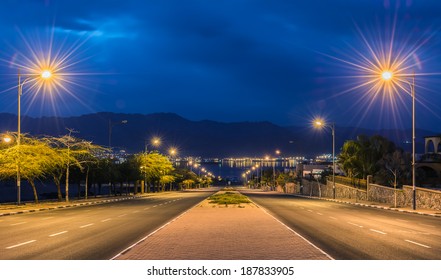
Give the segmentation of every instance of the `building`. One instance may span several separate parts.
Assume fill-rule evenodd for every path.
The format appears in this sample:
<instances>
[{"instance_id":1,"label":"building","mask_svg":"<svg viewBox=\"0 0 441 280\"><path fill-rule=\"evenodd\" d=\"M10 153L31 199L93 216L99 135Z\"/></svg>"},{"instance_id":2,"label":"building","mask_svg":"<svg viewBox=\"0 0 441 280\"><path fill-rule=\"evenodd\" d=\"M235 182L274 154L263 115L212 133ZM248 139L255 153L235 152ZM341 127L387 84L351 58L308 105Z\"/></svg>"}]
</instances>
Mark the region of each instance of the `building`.
<instances>
[{"instance_id":1,"label":"building","mask_svg":"<svg viewBox=\"0 0 441 280\"><path fill-rule=\"evenodd\" d=\"M416 171L418 175L418 185L421 185L425 187L441 187L441 135L436 136L431 136L425 137L425 153L421 157L416 164Z\"/></svg>"}]
</instances>

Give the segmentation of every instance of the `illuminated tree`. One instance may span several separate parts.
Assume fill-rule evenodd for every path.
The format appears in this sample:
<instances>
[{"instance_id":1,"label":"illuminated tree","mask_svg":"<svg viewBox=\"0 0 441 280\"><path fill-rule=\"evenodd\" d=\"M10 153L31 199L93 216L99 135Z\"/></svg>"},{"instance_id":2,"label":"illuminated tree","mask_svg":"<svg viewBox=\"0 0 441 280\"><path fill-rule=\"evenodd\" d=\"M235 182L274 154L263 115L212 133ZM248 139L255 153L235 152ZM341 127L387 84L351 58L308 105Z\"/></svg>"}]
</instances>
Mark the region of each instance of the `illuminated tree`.
<instances>
[{"instance_id":1,"label":"illuminated tree","mask_svg":"<svg viewBox=\"0 0 441 280\"><path fill-rule=\"evenodd\" d=\"M78 167L82 172L85 167L89 171L89 164L98 162L97 161L96 155L105 151L106 149L98 145L92 144L92 142L73 137L72 135L75 131L68 129L69 133L61 137L46 138L46 139L57 153L59 155L58 160L54 162L53 168L50 170L58 189L58 197L61 201L61 181L63 174L65 177L65 199L67 203L69 200L69 184L70 168L74 166ZM87 172L86 177L87 182L89 172Z\"/></svg>"},{"instance_id":2,"label":"illuminated tree","mask_svg":"<svg viewBox=\"0 0 441 280\"><path fill-rule=\"evenodd\" d=\"M17 177L17 169L20 168L20 174L21 178L27 180L32 187L35 203L39 203L38 195L35 183L36 180L44 177L53 166L54 162L58 160L59 156L46 142L38 139L29 137L25 135L21 135L21 141L20 145L12 145L6 148L0 150L0 178L5 179Z\"/></svg>"},{"instance_id":3,"label":"illuminated tree","mask_svg":"<svg viewBox=\"0 0 441 280\"><path fill-rule=\"evenodd\" d=\"M172 164L167 157L156 152L151 153L141 153L136 155L136 159L140 168L141 172L144 177L147 184L147 192L151 191L149 182L159 182L161 176L167 175L171 173L174 169Z\"/></svg>"}]
</instances>

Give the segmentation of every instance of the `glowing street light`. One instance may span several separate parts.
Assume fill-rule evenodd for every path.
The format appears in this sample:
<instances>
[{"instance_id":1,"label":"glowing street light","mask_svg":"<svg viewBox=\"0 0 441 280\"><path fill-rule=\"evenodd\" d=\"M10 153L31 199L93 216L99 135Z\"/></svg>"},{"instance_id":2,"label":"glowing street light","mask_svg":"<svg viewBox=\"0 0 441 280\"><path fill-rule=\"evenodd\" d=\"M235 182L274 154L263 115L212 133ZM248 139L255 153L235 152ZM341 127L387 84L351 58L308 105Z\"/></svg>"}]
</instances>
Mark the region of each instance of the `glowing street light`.
<instances>
[{"instance_id":1,"label":"glowing street light","mask_svg":"<svg viewBox=\"0 0 441 280\"><path fill-rule=\"evenodd\" d=\"M273 178L274 190L276 190L276 176L275 171L276 159L274 159L273 168ZM279 151L281 150L276 150L275 152L276 156L279 156L281 152Z\"/></svg>"},{"instance_id":2,"label":"glowing street light","mask_svg":"<svg viewBox=\"0 0 441 280\"><path fill-rule=\"evenodd\" d=\"M415 79L415 73L413 73L412 78L412 82L411 82L407 80L399 79L400 82L406 82L410 87L412 102L412 165L412 198L413 196L412 206L413 210L416 210L416 183L415 160L415 141L416 137L415 128ZM389 71L385 71L381 74L382 78L385 82L389 82L396 83L393 79L393 73ZM406 75L402 75L400 76L404 76Z\"/></svg>"},{"instance_id":3,"label":"glowing street light","mask_svg":"<svg viewBox=\"0 0 441 280\"><path fill-rule=\"evenodd\" d=\"M17 120L17 150L18 154L17 169L17 178L16 182L17 188L17 205L21 205L21 184L20 163L20 151L21 129L21 97L23 93L23 85L33 80L35 81L40 80L43 82L50 79L52 76L52 72L49 70L45 70L40 73L28 74L21 74L19 69L18 74L18 96L17 101L18 99L17 115L18 119ZM26 77L22 82L22 76Z\"/></svg>"},{"instance_id":4,"label":"glowing street light","mask_svg":"<svg viewBox=\"0 0 441 280\"><path fill-rule=\"evenodd\" d=\"M393 77L393 73L389 71L385 71L381 73L383 74L381 75L383 80L387 81L392 79Z\"/></svg>"},{"instance_id":5,"label":"glowing street light","mask_svg":"<svg viewBox=\"0 0 441 280\"><path fill-rule=\"evenodd\" d=\"M161 144L161 139L158 137L153 137L150 142L151 143L150 145L154 146L155 147L159 147ZM148 144L146 139L145 144L145 153L147 153L149 144Z\"/></svg>"},{"instance_id":6,"label":"glowing street light","mask_svg":"<svg viewBox=\"0 0 441 280\"><path fill-rule=\"evenodd\" d=\"M3 141L6 143L10 143L12 140L12 138L8 136L4 136L6 137L3 137Z\"/></svg>"},{"instance_id":7,"label":"glowing street light","mask_svg":"<svg viewBox=\"0 0 441 280\"><path fill-rule=\"evenodd\" d=\"M334 123L330 124L327 124L324 120L320 119L316 119L315 121L314 119L314 126L317 128L323 128L327 127L331 129L332 135L332 158L333 170L332 174L333 186L333 199L337 198L336 197L335 182L335 168L336 170L335 161L335 125Z\"/></svg>"}]
</instances>

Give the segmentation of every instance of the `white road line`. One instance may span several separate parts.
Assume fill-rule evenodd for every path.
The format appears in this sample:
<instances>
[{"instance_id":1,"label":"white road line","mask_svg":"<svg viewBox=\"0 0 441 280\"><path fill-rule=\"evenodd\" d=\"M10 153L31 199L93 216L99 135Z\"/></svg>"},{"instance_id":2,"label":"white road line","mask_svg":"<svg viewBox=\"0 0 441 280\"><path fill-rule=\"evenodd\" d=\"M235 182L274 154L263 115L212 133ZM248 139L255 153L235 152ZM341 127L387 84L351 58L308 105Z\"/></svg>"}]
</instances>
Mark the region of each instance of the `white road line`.
<instances>
[{"instance_id":1,"label":"white road line","mask_svg":"<svg viewBox=\"0 0 441 280\"><path fill-rule=\"evenodd\" d=\"M430 246L419 243L409 240L405 240L405 241L419 246L427 248L432 248Z\"/></svg>"},{"instance_id":2,"label":"white road line","mask_svg":"<svg viewBox=\"0 0 441 280\"><path fill-rule=\"evenodd\" d=\"M93 223L89 223L91 224L85 224L87 225L80 226L80 228L84 228L89 227L95 224Z\"/></svg>"},{"instance_id":3,"label":"white road line","mask_svg":"<svg viewBox=\"0 0 441 280\"><path fill-rule=\"evenodd\" d=\"M332 216L331 216L328 218L335 220L336 220L338 219Z\"/></svg>"},{"instance_id":4,"label":"white road line","mask_svg":"<svg viewBox=\"0 0 441 280\"><path fill-rule=\"evenodd\" d=\"M24 245L35 242L37 240L31 240L29 241L17 244L12 246L6 247L6 249L10 249Z\"/></svg>"},{"instance_id":5,"label":"white road line","mask_svg":"<svg viewBox=\"0 0 441 280\"><path fill-rule=\"evenodd\" d=\"M148 207L146 208L142 209L144 210L147 210L151 208Z\"/></svg>"},{"instance_id":6,"label":"white road line","mask_svg":"<svg viewBox=\"0 0 441 280\"><path fill-rule=\"evenodd\" d=\"M157 207L159 205L154 205L153 208Z\"/></svg>"},{"instance_id":7,"label":"white road line","mask_svg":"<svg viewBox=\"0 0 441 280\"><path fill-rule=\"evenodd\" d=\"M319 212L315 212L319 215L323 215L323 214Z\"/></svg>"},{"instance_id":8,"label":"white road line","mask_svg":"<svg viewBox=\"0 0 441 280\"><path fill-rule=\"evenodd\" d=\"M49 235L49 237L52 237L60 235L69 232L67 231L64 231L60 232Z\"/></svg>"},{"instance_id":9,"label":"white road line","mask_svg":"<svg viewBox=\"0 0 441 280\"><path fill-rule=\"evenodd\" d=\"M46 220L54 218L55 217L45 217L47 218L43 218L42 220Z\"/></svg>"},{"instance_id":10,"label":"white road line","mask_svg":"<svg viewBox=\"0 0 441 280\"><path fill-rule=\"evenodd\" d=\"M106 219L100 221L102 222L106 222L111 220L111 218Z\"/></svg>"},{"instance_id":11,"label":"white road line","mask_svg":"<svg viewBox=\"0 0 441 280\"><path fill-rule=\"evenodd\" d=\"M132 213L137 213L141 211L135 210L137 211L133 211Z\"/></svg>"},{"instance_id":12,"label":"white road line","mask_svg":"<svg viewBox=\"0 0 441 280\"><path fill-rule=\"evenodd\" d=\"M117 216L118 217L123 217L127 215L128 214L124 214Z\"/></svg>"},{"instance_id":13,"label":"white road line","mask_svg":"<svg viewBox=\"0 0 441 280\"><path fill-rule=\"evenodd\" d=\"M382 234L384 235L388 233L386 233L378 230L372 229L369 230L377 233Z\"/></svg>"},{"instance_id":14,"label":"white road line","mask_svg":"<svg viewBox=\"0 0 441 280\"><path fill-rule=\"evenodd\" d=\"M347 222L347 223L358 227L363 228L363 226L350 222Z\"/></svg>"},{"instance_id":15,"label":"white road line","mask_svg":"<svg viewBox=\"0 0 441 280\"><path fill-rule=\"evenodd\" d=\"M311 210L306 210L309 212L314 212Z\"/></svg>"},{"instance_id":16,"label":"white road line","mask_svg":"<svg viewBox=\"0 0 441 280\"><path fill-rule=\"evenodd\" d=\"M11 226L19 225L27 223L25 222L18 222L20 223L11 224Z\"/></svg>"}]
</instances>

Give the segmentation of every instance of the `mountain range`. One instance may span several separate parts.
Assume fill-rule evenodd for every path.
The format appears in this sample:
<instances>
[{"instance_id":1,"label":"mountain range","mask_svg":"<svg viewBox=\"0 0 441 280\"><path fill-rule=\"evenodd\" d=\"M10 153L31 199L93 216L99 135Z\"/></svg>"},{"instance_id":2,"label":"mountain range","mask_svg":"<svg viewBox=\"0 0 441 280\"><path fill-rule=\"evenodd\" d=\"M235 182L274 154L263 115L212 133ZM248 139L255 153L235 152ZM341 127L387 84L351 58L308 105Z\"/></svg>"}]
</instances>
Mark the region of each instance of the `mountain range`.
<instances>
[{"instance_id":1,"label":"mountain range","mask_svg":"<svg viewBox=\"0 0 441 280\"><path fill-rule=\"evenodd\" d=\"M60 136L68 133L68 128L76 131L75 136L103 146L109 146L109 142L112 147L126 150L131 153L143 151L148 144L147 149L151 149L150 140L154 137L160 137L162 145L157 149L166 154L168 147L177 147L180 156L223 157L262 157L266 155L273 156L277 149L281 151L281 156L313 156L325 153L332 153L332 135L330 129L319 130L305 126L281 126L268 122L233 122L229 123L206 120L198 121L191 121L173 113L135 114L127 114L103 112L72 117L44 117L34 118L22 115L21 132L33 135L43 135ZM335 126L336 140L336 154L346 140L354 139L362 133L369 136L377 134L384 136L406 150L411 150L411 130L375 130L360 128ZM0 132L17 131L17 116L9 113L0 113ZM440 134L424 130L417 130L417 140L416 145L418 154L424 152L424 136Z\"/></svg>"}]
</instances>

